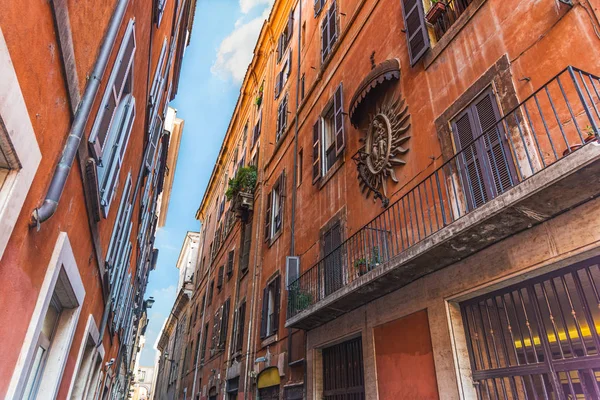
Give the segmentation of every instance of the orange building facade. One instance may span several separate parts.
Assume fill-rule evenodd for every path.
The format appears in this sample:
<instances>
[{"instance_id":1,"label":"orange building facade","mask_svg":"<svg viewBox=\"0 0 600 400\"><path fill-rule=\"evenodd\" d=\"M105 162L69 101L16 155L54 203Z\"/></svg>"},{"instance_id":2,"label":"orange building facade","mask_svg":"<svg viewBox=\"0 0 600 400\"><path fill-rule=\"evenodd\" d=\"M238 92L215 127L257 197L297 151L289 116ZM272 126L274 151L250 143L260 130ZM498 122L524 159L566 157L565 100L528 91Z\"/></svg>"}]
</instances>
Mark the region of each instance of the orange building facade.
<instances>
[{"instance_id":1,"label":"orange building facade","mask_svg":"<svg viewBox=\"0 0 600 400\"><path fill-rule=\"evenodd\" d=\"M168 102L176 96L182 58L191 30L195 1L164 0L153 2L126 0L71 2L61 0L37 3L7 2L0 17L0 144L2 151L0 166L0 282L4 288L0 296L0 359L0 397L8 399L84 398L127 399L139 335L146 329L140 323L149 304L144 298L149 273L155 266L157 253L153 246L158 214L155 202L162 191L170 136L162 130Z\"/></svg>"},{"instance_id":2,"label":"orange building facade","mask_svg":"<svg viewBox=\"0 0 600 400\"><path fill-rule=\"evenodd\" d=\"M263 27L225 138L196 218L202 222L200 251L188 304L177 311L186 317L186 341L178 365L176 398L396 399L599 398L600 315L597 309L600 277L597 221L600 117L599 2L593 1L456 0L444 2L421 0L345 0L287 1L277 1ZM255 167L257 185L245 185L237 179Z\"/></svg>"}]
</instances>

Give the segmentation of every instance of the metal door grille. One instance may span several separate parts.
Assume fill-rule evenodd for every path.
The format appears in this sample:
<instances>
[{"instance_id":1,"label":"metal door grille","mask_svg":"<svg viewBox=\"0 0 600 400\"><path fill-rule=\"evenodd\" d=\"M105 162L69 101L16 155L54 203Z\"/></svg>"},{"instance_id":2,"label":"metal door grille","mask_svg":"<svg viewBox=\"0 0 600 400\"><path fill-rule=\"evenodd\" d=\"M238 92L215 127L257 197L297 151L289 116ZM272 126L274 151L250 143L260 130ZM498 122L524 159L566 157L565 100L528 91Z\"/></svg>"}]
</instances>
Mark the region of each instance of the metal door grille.
<instances>
[{"instance_id":1,"label":"metal door grille","mask_svg":"<svg viewBox=\"0 0 600 400\"><path fill-rule=\"evenodd\" d=\"M535 278L496 292L462 303L461 308L466 334L474 381L480 399L534 399L600 399L600 337L600 289L600 257Z\"/></svg>"},{"instance_id":2,"label":"metal door grille","mask_svg":"<svg viewBox=\"0 0 600 400\"><path fill-rule=\"evenodd\" d=\"M323 396L324 400L365 400L362 349L362 339L359 337L354 339L323 349L323 381L324 385Z\"/></svg>"}]
</instances>

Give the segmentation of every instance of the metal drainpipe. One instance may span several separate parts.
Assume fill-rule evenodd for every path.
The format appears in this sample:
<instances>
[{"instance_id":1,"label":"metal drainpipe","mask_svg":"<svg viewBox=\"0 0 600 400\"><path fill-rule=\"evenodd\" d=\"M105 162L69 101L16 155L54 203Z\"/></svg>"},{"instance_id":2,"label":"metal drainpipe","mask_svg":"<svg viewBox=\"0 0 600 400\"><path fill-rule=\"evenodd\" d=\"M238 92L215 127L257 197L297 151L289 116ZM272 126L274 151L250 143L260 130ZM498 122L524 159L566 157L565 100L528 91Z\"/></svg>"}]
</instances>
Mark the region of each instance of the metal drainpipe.
<instances>
[{"instance_id":1,"label":"metal drainpipe","mask_svg":"<svg viewBox=\"0 0 600 400\"><path fill-rule=\"evenodd\" d=\"M110 21L90 78L74 116L70 131L59 162L55 170L45 198L41 205L33 211L31 218L31 225L38 227L55 213L66 184L67 179L78 150L90 113L110 56L111 52L128 5L129 0L119 0L116 6Z\"/></svg>"}]
</instances>

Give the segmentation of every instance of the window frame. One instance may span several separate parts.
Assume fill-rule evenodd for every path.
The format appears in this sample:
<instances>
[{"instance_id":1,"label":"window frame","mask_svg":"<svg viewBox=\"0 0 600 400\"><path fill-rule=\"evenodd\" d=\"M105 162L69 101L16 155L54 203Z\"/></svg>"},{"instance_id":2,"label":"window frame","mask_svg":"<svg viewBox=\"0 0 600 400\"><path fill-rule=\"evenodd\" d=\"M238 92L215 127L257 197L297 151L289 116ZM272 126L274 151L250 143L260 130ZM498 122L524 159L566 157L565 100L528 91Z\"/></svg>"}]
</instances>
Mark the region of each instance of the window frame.
<instances>
[{"instance_id":1,"label":"window frame","mask_svg":"<svg viewBox=\"0 0 600 400\"><path fill-rule=\"evenodd\" d=\"M25 387L32 363L35 350L41 331L43 322L52 298L55 294L57 288L61 287L65 294L60 297L68 297L67 303L62 304L64 309L59 319L57 328L60 332L55 333L46 362L53 365L47 365L39 383L37 393L42 393L49 398L55 398L62 383L62 374L65 368L86 293L67 233L60 232L41 287L19 355L19 361L13 371L7 392L7 398L20 398Z\"/></svg>"}]
</instances>

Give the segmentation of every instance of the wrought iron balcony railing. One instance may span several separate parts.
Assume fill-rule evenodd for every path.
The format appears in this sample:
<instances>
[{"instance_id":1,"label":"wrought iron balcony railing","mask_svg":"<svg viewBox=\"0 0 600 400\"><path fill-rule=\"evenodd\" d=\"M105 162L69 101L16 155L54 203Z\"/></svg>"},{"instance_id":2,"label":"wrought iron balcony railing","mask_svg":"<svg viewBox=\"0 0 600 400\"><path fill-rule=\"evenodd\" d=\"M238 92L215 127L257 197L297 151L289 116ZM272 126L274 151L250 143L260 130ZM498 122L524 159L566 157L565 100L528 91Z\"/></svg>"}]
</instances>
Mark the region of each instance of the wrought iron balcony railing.
<instances>
[{"instance_id":1,"label":"wrought iron balcony railing","mask_svg":"<svg viewBox=\"0 0 600 400\"><path fill-rule=\"evenodd\" d=\"M450 0L446 1L439 1L432 5L432 7L426 18L427 22L433 27L433 32L437 41L439 41L450 28L466 10L473 1L474 0Z\"/></svg>"},{"instance_id":2,"label":"wrought iron balcony railing","mask_svg":"<svg viewBox=\"0 0 600 400\"><path fill-rule=\"evenodd\" d=\"M382 265L390 262L408 249L478 208L486 204L590 142L599 139L599 127L600 78L572 67L568 67L544 85L498 121L481 122L483 133L463 145L456 143L457 152L442 165L401 197L289 285L287 319L293 317ZM455 128L461 121L454 121ZM470 119L476 116L466 114Z\"/></svg>"}]
</instances>

